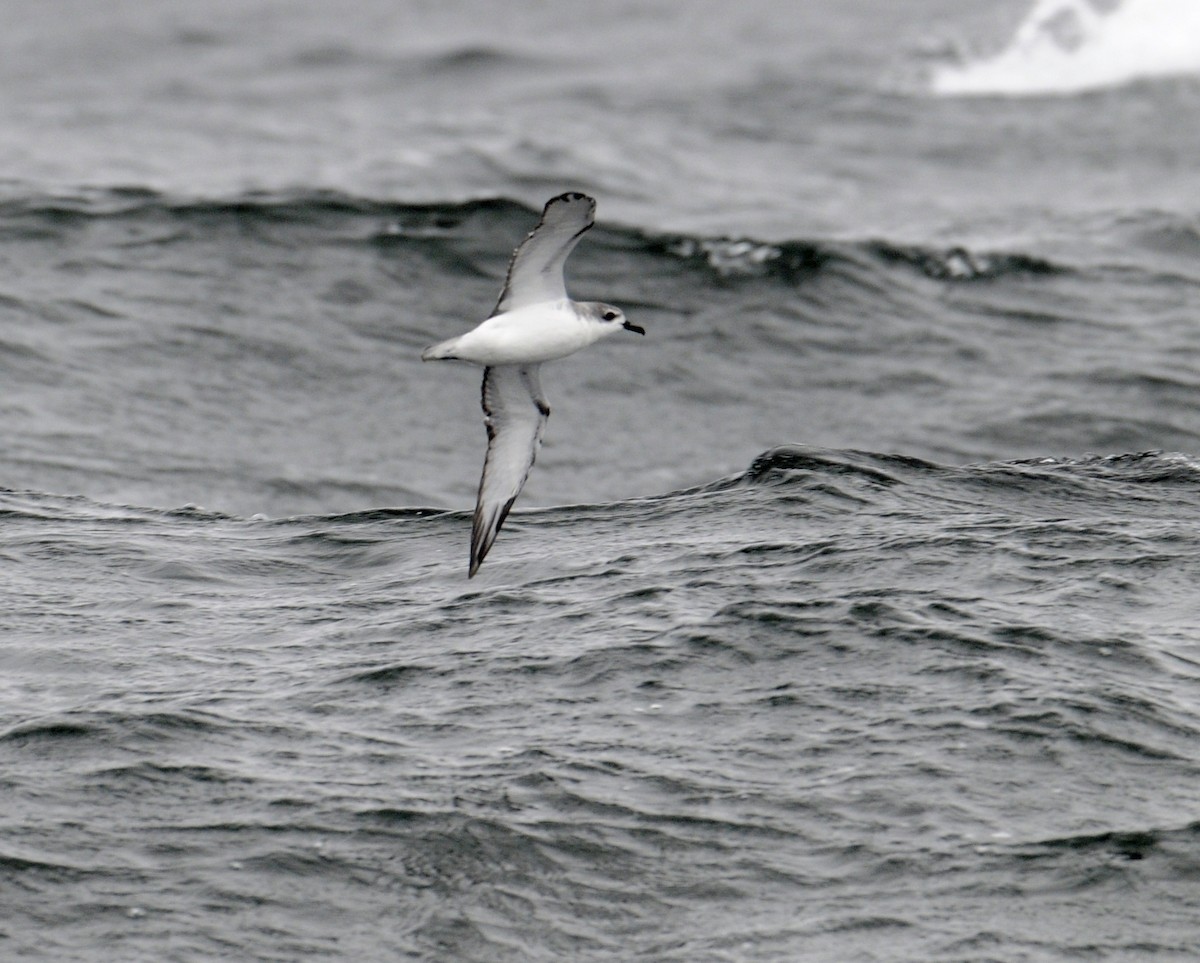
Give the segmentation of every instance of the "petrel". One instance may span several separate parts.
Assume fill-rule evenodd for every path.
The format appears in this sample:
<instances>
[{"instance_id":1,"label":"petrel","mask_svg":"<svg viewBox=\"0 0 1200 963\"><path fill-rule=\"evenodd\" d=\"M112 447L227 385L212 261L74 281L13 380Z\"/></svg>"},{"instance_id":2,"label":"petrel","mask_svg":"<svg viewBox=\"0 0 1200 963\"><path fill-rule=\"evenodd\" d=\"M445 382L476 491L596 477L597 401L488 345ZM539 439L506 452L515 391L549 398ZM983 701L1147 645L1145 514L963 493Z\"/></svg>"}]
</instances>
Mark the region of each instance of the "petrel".
<instances>
[{"instance_id":1,"label":"petrel","mask_svg":"<svg viewBox=\"0 0 1200 963\"><path fill-rule=\"evenodd\" d=\"M564 263L584 233L594 225L595 199L574 191L548 200L537 226L514 251L497 305L489 318L470 331L425 349L421 360L459 360L483 366L482 401L488 444L473 520L468 577L475 576L525 483L536 456L550 409L539 382L539 365L571 354L614 332L625 330L645 335L643 328L628 321L620 309L602 302L575 302L567 296L564 279Z\"/></svg>"}]
</instances>

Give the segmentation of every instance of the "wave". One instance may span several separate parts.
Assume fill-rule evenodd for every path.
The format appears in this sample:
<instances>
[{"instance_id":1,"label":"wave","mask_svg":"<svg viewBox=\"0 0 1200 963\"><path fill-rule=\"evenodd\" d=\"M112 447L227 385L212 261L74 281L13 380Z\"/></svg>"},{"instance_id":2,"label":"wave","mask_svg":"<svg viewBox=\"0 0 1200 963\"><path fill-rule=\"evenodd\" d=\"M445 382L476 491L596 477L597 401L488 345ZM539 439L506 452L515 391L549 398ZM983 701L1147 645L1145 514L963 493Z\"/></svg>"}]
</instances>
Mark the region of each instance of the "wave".
<instances>
[{"instance_id":1,"label":"wave","mask_svg":"<svg viewBox=\"0 0 1200 963\"><path fill-rule=\"evenodd\" d=\"M1200 837L1200 822L1192 822L1182 826L1166 829L1156 828L1121 831L1112 830L1091 834L1053 838L1022 847L1022 855L1029 860L1043 858L1062 852L1072 853L1091 852L1112 853L1125 859L1140 860L1154 852L1166 848L1193 848Z\"/></svg>"},{"instance_id":2,"label":"wave","mask_svg":"<svg viewBox=\"0 0 1200 963\"><path fill-rule=\"evenodd\" d=\"M694 497L751 490L780 490L812 488L845 495L906 489L945 496L956 489L972 493L989 492L1002 499L1005 492L1020 494L1042 493L1070 497L1129 497L1141 489L1194 493L1200 486L1200 456L1159 450L1073 457L1048 456L962 465L947 465L897 453L786 444L761 452L744 471L691 487L596 504L572 504L516 511L526 519L569 517L673 504L685 508ZM94 500L84 496L0 489L0 517L9 522L108 524L116 530L135 532L145 527L213 527L243 532L245 524L278 530L294 544L315 540L341 543L342 536L330 532L366 528L401 529L430 522L469 517L470 508L452 510L430 507L370 507L348 512L248 518L189 505L173 508L124 505ZM295 536L296 527L306 534Z\"/></svg>"},{"instance_id":3,"label":"wave","mask_svg":"<svg viewBox=\"0 0 1200 963\"><path fill-rule=\"evenodd\" d=\"M1022 487L1043 482L1070 480L1107 482L1114 481L1139 485L1178 484L1193 488L1200 484L1200 459L1188 454L1161 450L1076 457L1038 457L963 466L947 466L904 455L851 450L831 450L799 445L786 445L769 450L759 455L744 473L715 483L707 490L743 486L776 486L794 483L814 474L856 478L884 487L933 476Z\"/></svg>"},{"instance_id":4,"label":"wave","mask_svg":"<svg viewBox=\"0 0 1200 963\"><path fill-rule=\"evenodd\" d=\"M536 209L506 197L418 204L359 197L328 190L250 193L231 199L174 198L145 188L131 187L49 196L10 196L0 200L0 235L16 240L43 240L85 222L99 220L138 225L127 244L176 243L194 234L226 223L256 231L259 241L293 245L302 239L292 232L315 228L334 240L386 247L419 247L434 255L453 245L452 259L458 261L460 253L507 262L511 249L539 215ZM747 237L685 235L601 222L592 235L611 249L667 259L726 280L764 278L799 284L825 270L852 270L856 267L909 267L930 278L947 281L987 280L1013 274L1052 274L1070 271L1067 266L1030 253L972 249L961 245L937 246L899 243L877 238L838 240L803 238L768 241ZM156 234L145 231L149 224L164 228Z\"/></svg>"},{"instance_id":5,"label":"wave","mask_svg":"<svg viewBox=\"0 0 1200 963\"><path fill-rule=\"evenodd\" d=\"M654 500L673 502L687 511L688 500L698 495L726 495L734 510L744 504L743 497L779 499L782 504L806 504L826 515L850 515L864 509L915 514L930 521L993 512L997 518L1047 513L1046 517L1117 517L1132 513L1145 520L1200 513L1200 458L1179 452L1152 451L1078 457L1044 457L948 466L901 454L784 444L760 454L745 471L699 487L663 495Z\"/></svg>"},{"instance_id":6,"label":"wave","mask_svg":"<svg viewBox=\"0 0 1200 963\"><path fill-rule=\"evenodd\" d=\"M931 92L942 96L997 95L1014 96L1063 95L1124 85L1141 79L1200 73L1200 7L1191 0L1128 0L1106 12L1087 0L1037 0L1010 40L998 53L967 58L938 66L930 77Z\"/></svg>"}]
</instances>

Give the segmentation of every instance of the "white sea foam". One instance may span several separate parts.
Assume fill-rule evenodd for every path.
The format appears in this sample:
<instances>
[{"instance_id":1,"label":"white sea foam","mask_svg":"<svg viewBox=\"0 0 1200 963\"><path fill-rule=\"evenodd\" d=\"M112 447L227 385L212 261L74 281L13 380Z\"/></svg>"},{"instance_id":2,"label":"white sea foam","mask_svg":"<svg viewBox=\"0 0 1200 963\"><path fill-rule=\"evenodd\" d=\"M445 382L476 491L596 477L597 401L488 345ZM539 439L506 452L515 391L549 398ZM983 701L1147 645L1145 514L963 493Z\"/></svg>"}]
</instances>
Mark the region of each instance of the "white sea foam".
<instances>
[{"instance_id":1,"label":"white sea foam","mask_svg":"<svg viewBox=\"0 0 1200 963\"><path fill-rule=\"evenodd\" d=\"M941 95L1006 95L1017 96L1065 94L1121 85L1139 79L1200 72L1200 4L1193 0L1126 0L1118 6L1101 8L1088 0L1037 0L1011 40L998 54L938 66L931 78L931 91Z\"/></svg>"}]
</instances>

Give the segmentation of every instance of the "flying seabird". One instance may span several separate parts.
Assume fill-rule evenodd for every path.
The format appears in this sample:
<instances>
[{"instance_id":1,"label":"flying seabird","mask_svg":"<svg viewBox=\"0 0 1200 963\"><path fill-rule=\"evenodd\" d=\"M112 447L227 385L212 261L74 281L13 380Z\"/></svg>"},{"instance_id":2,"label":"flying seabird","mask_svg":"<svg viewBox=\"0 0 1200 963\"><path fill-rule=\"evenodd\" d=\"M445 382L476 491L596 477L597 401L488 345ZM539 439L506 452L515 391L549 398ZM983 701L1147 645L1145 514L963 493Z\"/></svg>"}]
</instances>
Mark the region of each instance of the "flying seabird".
<instances>
[{"instance_id":1,"label":"flying seabird","mask_svg":"<svg viewBox=\"0 0 1200 963\"><path fill-rule=\"evenodd\" d=\"M565 292L564 263L581 237L594 223L595 199L575 191L552 198L545 206L540 221L513 253L500 297L490 317L471 331L425 349L421 360L459 360L483 366L482 400L488 444L473 520L468 577L474 577L496 538L531 470L550 410L539 381L540 364L567 356L616 331L626 330L645 335L643 328L628 321L621 310L605 303L572 301Z\"/></svg>"}]
</instances>

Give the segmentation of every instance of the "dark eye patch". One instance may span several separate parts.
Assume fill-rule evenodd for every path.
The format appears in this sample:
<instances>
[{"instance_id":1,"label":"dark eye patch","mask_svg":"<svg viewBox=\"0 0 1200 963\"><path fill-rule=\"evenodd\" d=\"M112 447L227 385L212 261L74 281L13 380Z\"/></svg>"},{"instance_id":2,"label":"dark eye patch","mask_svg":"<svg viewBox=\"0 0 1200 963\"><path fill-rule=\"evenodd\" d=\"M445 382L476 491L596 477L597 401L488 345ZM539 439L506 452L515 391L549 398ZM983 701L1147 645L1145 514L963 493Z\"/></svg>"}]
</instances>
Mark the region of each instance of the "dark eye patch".
<instances>
[{"instance_id":1,"label":"dark eye patch","mask_svg":"<svg viewBox=\"0 0 1200 963\"><path fill-rule=\"evenodd\" d=\"M610 311L604 312L603 319L609 321L615 320L618 316L616 312Z\"/></svg>"}]
</instances>

